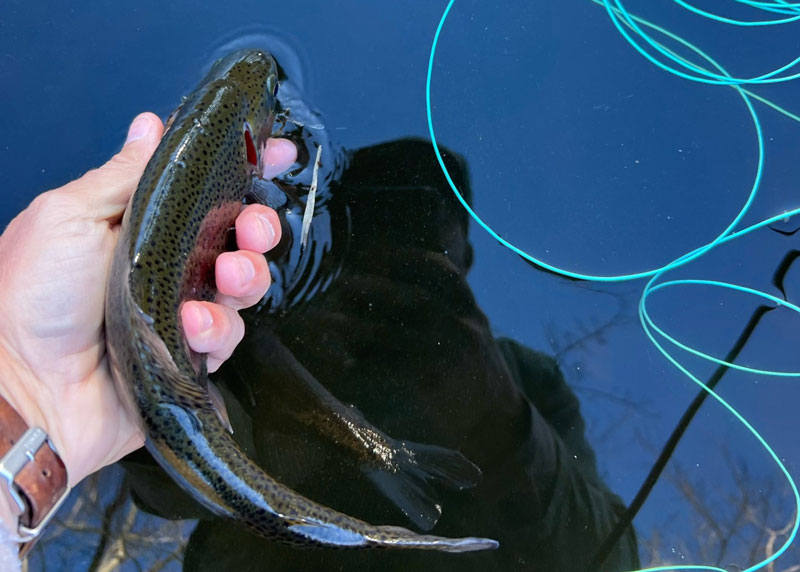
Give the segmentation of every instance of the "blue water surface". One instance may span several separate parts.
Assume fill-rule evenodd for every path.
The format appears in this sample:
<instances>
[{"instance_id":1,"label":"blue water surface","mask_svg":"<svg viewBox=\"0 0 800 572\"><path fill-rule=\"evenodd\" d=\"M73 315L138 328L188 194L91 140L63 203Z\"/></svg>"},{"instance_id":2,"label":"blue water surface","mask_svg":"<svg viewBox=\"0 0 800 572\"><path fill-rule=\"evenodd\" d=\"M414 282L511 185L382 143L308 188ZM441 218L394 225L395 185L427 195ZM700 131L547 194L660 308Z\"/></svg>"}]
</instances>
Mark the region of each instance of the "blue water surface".
<instances>
[{"instance_id":1,"label":"blue water surface","mask_svg":"<svg viewBox=\"0 0 800 572\"><path fill-rule=\"evenodd\" d=\"M560 267L591 274L625 274L657 267L714 238L737 215L751 188L757 165L756 133L742 100L731 88L690 83L654 68L622 39L603 8L588 0L495 3L457 0L442 33L433 70L431 97L437 139L467 159L475 209L498 233L538 258ZM39 193L70 181L118 151L132 117L147 109L165 118L225 45L243 37L262 37L292 62L305 98L321 111L331 138L350 150L406 136L429 137L425 111L425 79L432 38L447 2L239 2L35 3L6 0L0 4L0 220L4 225ZM642 331L636 312L644 282L597 285L566 280L532 267L473 224L470 236L476 255L469 282L495 333L554 356L578 398L603 479L626 503L633 497L666 438L698 389L658 353ZM796 514L788 483L754 438L719 405L708 402L700 412L635 522L642 566L705 564L743 570L767 557L783 543ZM737 75L759 75L799 56L798 26L738 30L698 18L670 2L626 2L628 9L692 41ZM683 342L722 358L762 300L729 291L699 287L672 289L652 296L650 312L660 325ZM796 423L800 392L797 380L728 372L718 391L760 431L796 478L800 476ZM765 229L719 248L670 277L730 281L781 296L771 279L783 257L797 247L797 238ZM800 124L757 103L765 139L765 170L760 193L744 224L750 224L800 205ZM798 316L777 309L762 320L738 361L754 367L798 372ZM74 526L58 533L74 540L50 554L77 570L89 569L97 536ZM800 112L800 83L754 87L755 92L794 112ZM179 568L181 543L192 524L169 524L174 543L164 550L165 567ZM787 299L798 302L800 269L791 268L785 277ZM715 365L682 355L679 359L703 380ZM800 552L794 546L779 561L778 571L800 564ZM101 496L111 497L120 472L104 476ZM31 561L34 569L46 570L47 550ZM731 2L727 14L753 15ZM797 220L780 226L793 231Z\"/></svg>"}]
</instances>

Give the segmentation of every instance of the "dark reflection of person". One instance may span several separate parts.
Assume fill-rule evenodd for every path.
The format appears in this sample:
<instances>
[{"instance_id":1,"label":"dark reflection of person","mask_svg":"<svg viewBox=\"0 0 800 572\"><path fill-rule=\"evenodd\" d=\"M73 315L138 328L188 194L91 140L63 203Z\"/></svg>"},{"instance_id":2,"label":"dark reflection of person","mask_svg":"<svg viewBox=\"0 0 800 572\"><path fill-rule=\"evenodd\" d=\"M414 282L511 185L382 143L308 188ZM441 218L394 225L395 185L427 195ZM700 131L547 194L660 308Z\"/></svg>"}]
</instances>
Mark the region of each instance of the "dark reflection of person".
<instances>
[{"instance_id":1,"label":"dark reflection of person","mask_svg":"<svg viewBox=\"0 0 800 572\"><path fill-rule=\"evenodd\" d=\"M293 548L266 541L217 518L202 519L189 542L184 561L185 570L451 571L586 571L590 559L625 507L598 477L594 455L586 440L578 403L553 359L508 339L495 339L465 279L473 258L467 238L468 216L451 193L427 142L402 140L358 150L328 198L331 248L322 258L316 292L309 296L276 290L283 298L277 310L250 314L247 337L230 363L215 378L223 387L236 435L271 475L312 499L373 523L414 526L364 478L357 461L337 453L336 443L326 442L324 421L307 399L309 378L317 381L342 403L355 406L368 421L395 438L457 449L482 469L482 480L471 491L439 491L443 514L432 532L444 536L482 536L500 540L499 550L459 555L412 551L345 551ZM179 493L135 464L128 464L139 502L172 516L189 516ZM635 537L631 531L608 558L605 570L632 570L639 567ZM456 155L445 155L458 188L468 188L465 165Z\"/></svg>"}]
</instances>

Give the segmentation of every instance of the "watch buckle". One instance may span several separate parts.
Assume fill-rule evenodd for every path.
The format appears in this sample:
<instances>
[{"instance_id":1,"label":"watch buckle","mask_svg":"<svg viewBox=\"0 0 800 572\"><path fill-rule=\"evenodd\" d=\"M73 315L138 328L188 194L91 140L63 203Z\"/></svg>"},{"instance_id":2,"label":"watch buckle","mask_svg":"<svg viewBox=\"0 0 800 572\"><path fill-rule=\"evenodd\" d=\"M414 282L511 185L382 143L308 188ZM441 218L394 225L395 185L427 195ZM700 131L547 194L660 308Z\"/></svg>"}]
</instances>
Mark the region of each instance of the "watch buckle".
<instances>
[{"instance_id":1,"label":"watch buckle","mask_svg":"<svg viewBox=\"0 0 800 572\"><path fill-rule=\"evenodd\" d=\"M0 460L0 477L4 480L9 494L23 514L28 507L13 481L27 463L32 462L37 451L47 442L53 451L58 453L55 447L45 431L38 427L30 427ZM29 527L20 524L18 528L19 542L29 542L35 539L55 515L68 496L71 489L68 485L61 496L35 526Z\"/></svg>"}]
</instances>

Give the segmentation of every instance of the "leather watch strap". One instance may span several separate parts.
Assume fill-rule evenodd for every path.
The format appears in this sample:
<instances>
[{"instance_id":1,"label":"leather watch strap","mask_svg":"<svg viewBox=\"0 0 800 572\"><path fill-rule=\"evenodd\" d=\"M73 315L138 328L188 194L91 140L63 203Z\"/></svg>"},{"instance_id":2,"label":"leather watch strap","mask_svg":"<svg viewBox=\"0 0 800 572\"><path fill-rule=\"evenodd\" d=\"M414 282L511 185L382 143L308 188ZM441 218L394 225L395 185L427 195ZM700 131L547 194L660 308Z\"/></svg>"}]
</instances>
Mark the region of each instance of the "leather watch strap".
<instances>
[{"instance_id":1,"label":"leather watch strap","mask_svg":"<svg viewBox=\"0 0 800 572\"><path fill-rule=\"evenodd\" d=\"M14 479L14 484L26 506L24 513L20 517L20 524L27 529L36 529L64 499L67 489L68 482L66 469L61 458L46 440L32 455L28 454L28 459ZM28 427L24 420L4 398L0 395L0 459L4 457L27 431Z\"/></svg>"}]
</instances>

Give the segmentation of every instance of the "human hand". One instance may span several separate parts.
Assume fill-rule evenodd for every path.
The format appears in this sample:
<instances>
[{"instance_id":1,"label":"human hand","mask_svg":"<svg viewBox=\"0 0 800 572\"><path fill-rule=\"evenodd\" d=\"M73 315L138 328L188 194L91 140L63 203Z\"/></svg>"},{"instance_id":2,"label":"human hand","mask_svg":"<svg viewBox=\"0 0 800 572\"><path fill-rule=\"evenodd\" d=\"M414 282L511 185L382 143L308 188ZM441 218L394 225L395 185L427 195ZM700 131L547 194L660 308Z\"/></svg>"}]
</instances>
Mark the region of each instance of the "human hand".
<instances>
[{"instance_id":1,"label":"human hand","mask_svg":"<svg viewBox=\"0 0 800 572\"><path fill-rule=\"evenodd\" d=\"M154 114L142 114L132 123L124 149L103 166L62 187L40 195L12 221L0 237L0 392L30 426L43 426L60 453L68 471L70 485L141 446L144 436L116 393L107 363L103 329L105 289L123 212L164 129L161 122ZM235 311L258 302L271 282L263 254L280 240L280 226L276 212L262 205L249 205L236 220L237 243L241 250L220 255L216 263L217 303L187 302L180 309L188 342L195 351L208 353L208 369L214 371L231 354L243 335L245 326ZM265 175L272 176L292 165L297 150L289 140L270 140L265 151Z\"/></svg>"}]
</instances>

